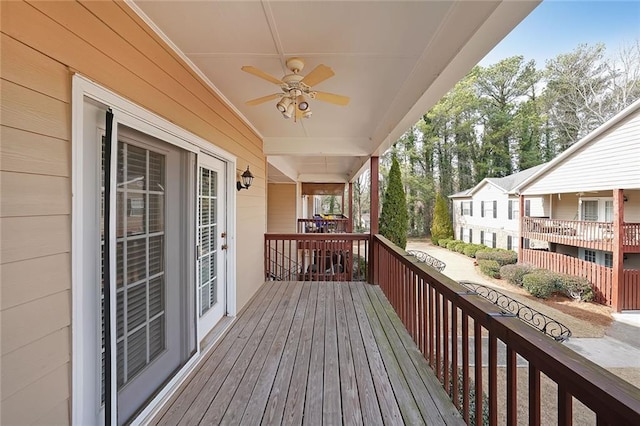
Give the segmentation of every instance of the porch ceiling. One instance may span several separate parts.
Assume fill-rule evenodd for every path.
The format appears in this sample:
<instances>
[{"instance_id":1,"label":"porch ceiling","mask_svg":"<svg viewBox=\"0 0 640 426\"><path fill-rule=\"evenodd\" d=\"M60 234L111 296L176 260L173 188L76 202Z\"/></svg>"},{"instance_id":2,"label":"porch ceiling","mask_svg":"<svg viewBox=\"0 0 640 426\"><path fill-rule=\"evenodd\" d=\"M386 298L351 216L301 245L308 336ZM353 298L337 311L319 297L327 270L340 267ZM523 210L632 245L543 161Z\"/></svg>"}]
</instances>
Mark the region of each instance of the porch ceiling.
<instances>
[{"instance_id":1,"label":"porch ceiling","mask_svg":"<svg viewBox=\"0 0 640 426\"><path fill-rule=\"evenodd\" d=\"M535 7L540 1L272 1L161 1L135 0L134 4L213 84L216 88L263 138L265 154L270 164L294 181L348 181L358 174L370 156L382 153ZM351 102L344 107L311 100L312 118L297 121L283 119L272 101L256 106L244 105L247 100L279 92L275 85L241 71L243 65L255 66L278 78L286 73L285 60L296 55L306 60L304 75L321 63L332 67L337 75L313 87L318 90L350 96Z\"/></svg>"}]
</instances>

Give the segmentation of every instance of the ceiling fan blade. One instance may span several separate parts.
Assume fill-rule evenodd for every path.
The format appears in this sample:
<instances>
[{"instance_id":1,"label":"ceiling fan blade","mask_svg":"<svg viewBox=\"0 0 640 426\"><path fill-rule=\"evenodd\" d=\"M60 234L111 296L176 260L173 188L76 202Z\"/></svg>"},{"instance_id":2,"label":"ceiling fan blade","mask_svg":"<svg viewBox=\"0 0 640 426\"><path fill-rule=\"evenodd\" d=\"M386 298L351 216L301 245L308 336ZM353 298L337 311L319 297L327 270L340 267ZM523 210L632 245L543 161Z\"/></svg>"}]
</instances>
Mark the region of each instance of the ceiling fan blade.
<instances>
[{"instance_id":1,"label":"ceiling fan blade","mask_svg":"<svg viewBox=\"0 0 640 426\"><path fill-rule=\"evenodd\" d=\"M331 103L343 106L345 106L350 102L350 98L345 96L324 92L315 92L315 99L322 101Z\"/></svg>"},{"instance_id":2,"label":"ceiling fan blade","mask_svg":"<svg viewBox=\"0 0 640 426\"><path fill-rule=\"evenodd\" d=\"M315 85L335 75L334 71L329 67L325 65L320 64L300 81L310 87Z\"/></svg>"},{"instance_id":3,"label":"ceiling fan blade","mask_svg":"<svg viewBox=\"0 0 640 426\"><path fill-rule=\"evenodd\" d=\"M255 67L251 66L243 66L241 69L246 72L268 81L275 84L279 85L284 84L281 80L276 78L265 72Z\"/></svg>"},{"instance_id":4,"label":"ceiling fan blade","mask_svg":"<svg viewBox=\"0 0 640 426\"><path fill-rule=\"evenodd\" d=\"M276 99L282 96L282 94L271 94L273 95L269 95L254 99L246 102L247 105L252 106L256 105Z\"/></svg>"}]
</instances>

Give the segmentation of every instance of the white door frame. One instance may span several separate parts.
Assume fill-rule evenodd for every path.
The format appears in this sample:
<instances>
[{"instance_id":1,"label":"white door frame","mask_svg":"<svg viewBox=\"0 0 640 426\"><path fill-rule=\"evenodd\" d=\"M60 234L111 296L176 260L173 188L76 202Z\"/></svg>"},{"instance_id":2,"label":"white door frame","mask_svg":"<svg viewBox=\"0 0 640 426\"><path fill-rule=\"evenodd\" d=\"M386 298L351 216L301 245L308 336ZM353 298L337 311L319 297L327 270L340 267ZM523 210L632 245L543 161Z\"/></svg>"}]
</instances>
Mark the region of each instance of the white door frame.
<instances>
[{"instance_id":1,"label":"white door frame","mask_svg":"<svg viewBox=\"0 0 640 426\"><path fill-rule=\"evenodd\" d=\"M86 166L83 155L84 108L85 98L89 98L112 109L119 122L128 126L194 153L206 152L224 161L226 165L227 185L226 192L227 204L226 209L228 238L227 265L227 315L236 316L236 225L235 216L236 206L235 183L236 157L228 152L89 80L75 73L72 80L72 288L72 397L72 424L95 424L104 421L100 418L100 407L95 405L100 398L100 379L96 377L100 369L99 355L95 347L96 333L100 333L100 326L95 324L95 292L85 291L85 256L94 256L96 247L88 247L83 238L86 233L94 232L97 225L94 219L83 215L84 192L83 177ZM160 402L164 401L194 367L200 356L200 343L196 342L196 353L142 412L136 419L144 419L156 411Z\"/></svg>"},{"instance_id":2,"label":"white door frame","mask_svg":"<svg viewBox=\"0 0 640 426\"><path fill-rule=\"evenodd\" d=\"M217 305L212 307L205 315L200 316L201 301L202 295L199 289L202 277L200 271L196 270L197 303L197 311L198 316L197 331L198 343L203 340L221 318L228 314L227 303L227 285L219 286L221 293ZM226 191L222 190L217 195L218 200L216 206L218 209L218 225L214 237L216 248L217 258L217 283L222 284L226 283L227 277L226 261L225 260L228 256L226 249L222 249L222 244L228 244L227 238L222 239L219 234L227 231L227 222L225 205L228 201ZM197 186L198 191L196 198L200 196L199 191L201 182L200 167L215 171L219 175L218 179L222 179L222 183L226 184L228 180L233 178L228 176L225 169L223 161L210 155L201 152L198 157L197 166ZM200 231L200 217L196 217L196 236L198 236ZM202 253L197 253L198 259L196 263L199 267L202 257ZM219 164L223 167L218 168Z\"/></svg>"}]
</instances>

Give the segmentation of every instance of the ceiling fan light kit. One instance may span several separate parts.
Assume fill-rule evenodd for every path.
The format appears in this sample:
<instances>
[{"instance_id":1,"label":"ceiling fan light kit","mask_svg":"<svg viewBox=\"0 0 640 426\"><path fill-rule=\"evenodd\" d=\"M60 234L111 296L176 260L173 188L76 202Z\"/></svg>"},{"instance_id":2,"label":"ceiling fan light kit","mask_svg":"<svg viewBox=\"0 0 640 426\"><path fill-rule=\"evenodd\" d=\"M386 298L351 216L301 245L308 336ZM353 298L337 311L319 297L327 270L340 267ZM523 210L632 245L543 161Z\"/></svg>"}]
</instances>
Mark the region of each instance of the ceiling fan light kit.
<instances>
[{"instance_id":1,"label":"ceiling fan light kit","mask_svg":"<svg viewBox=\"0 0 640 426\"><path fill-rule=\"evenodd\" d=\"M349 103L349 97L330 93L313 91L311 87L335 75L332 69L325 65L321 64L304 77L298 73L304 68L304 60L300 58L289 58L285 63L291 74L284 75L281 80L274 77L263 71L251 66L242 66L242 70L275 84L279 85L282 92L247 101L247 105L257 105L271 100L280 98L275 107L280 111L285 118L309 118L312 114L307 98L318 100L344 106Z\"/></svg>"}]
</instances>

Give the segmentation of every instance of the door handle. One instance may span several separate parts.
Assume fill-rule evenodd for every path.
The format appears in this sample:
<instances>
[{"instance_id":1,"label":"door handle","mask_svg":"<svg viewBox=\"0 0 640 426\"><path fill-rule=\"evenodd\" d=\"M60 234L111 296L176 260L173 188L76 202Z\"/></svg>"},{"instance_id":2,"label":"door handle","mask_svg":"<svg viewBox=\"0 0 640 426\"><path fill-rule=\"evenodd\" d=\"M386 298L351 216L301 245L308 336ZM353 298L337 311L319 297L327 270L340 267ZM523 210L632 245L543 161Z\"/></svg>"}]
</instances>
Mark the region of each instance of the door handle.
<instances>
[{"instance_id":1,"label":"door handle","mask_svg":"<svg viewBox=\"0 0 640 426\"><path fill-rule=\"evenodd\" d=\"M228 249L228 245L226 244L222 244L221 248L222 250L226 250Z\"/></svg>"}]
</instances>

